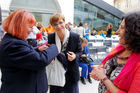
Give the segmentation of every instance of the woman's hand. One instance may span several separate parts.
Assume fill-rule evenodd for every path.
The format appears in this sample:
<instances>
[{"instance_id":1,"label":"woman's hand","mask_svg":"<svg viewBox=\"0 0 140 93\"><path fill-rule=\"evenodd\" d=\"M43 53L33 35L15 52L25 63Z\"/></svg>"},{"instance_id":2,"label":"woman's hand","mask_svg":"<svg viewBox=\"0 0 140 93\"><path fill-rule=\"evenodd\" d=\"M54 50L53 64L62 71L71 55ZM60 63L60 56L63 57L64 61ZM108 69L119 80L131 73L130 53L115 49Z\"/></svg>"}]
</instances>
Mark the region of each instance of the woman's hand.
<instances>
[{"instance_id":1,"label":"woman's hand","mask_svg":"<svg viewBox=\"0 0 140 93\"><path fill-rule=\"evenodd\" d=\"M94 67L92 66L93 69L91 73L90 72L90 76L94 79L98 81L101 80L106 77L105 72L104 74L104 69L100 67Z\"/></svg>"},{"instance_id":2,"label":"woman's hand","mask_svg":"<svg viewBox=\"0 0 140 93\"><path fill-rule=\"evenodd\" d=\"M102 80L106 78L106 76L104 72L104 69L102 67L98 66L99 67L94 67L92 66L93 69L91 73L90 72L90 76L94 79L98 81ZM104 83L104 84L110 92L111 93L118 93L118 92L120 89L113 84L112 81L111 81L108 79L105 80L101 82ZM121 91L121 93L126 93L123 91Z\"/></svg>"},{"instance_id":3,"label":"woman's hand","mask_svg":"<svg viewBox=\"0 0 140 93\"><path fill-rule=\"evenodd\" d=\"M43 45L39 47L38 50L41 51L45 50L49 47L45 45Z\"/></svg>"},{"instance_id":4,"label":"woman's hand","mask_svg":"<svg viewBox=\"0 0 140 93\"><path fill-rule=\"evenodd\" d=\"M73 61L76 57L76 56L74 52L68 52L67 55L68 55L68 59L69 61Z\"/></svg>"}]
</instances>

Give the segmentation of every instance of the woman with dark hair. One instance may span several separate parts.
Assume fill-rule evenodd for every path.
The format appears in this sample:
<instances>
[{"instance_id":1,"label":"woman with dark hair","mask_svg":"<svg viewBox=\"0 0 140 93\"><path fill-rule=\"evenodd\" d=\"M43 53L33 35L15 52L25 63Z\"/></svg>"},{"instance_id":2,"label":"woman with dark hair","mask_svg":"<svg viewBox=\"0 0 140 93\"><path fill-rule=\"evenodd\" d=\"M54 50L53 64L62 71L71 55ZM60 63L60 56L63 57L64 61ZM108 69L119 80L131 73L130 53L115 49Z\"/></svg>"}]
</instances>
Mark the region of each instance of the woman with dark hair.
<instances>
[{"instance_id":1,"label":"woman with dark hair","mask_svg":"<svg viewBox=\"0 0 140 93\"><path fill-rule=\"evenodd\" d=\"M57 56L58 52L56 45L52 45L49 47L45 45L40 47L37 49L36 50L31 47L26 41L28 36L32 31L33 33L33 27L36 23L36 21L33 15L27 11L23 9L20 9L16 10L7 17L2 24L3 29L7 32L3 38L1 43L0 46L0 67L2 74L2 79L1 77L2 85L0 89L0 93L46 93L48 88L47 80L46 71L45 69L48 64L50 64L53 59Z\"/></svg>"},{"instance_id":2,"label":"woman with dark hair","mask_svg":"<svg viewBox=\"0 0 140 93\"><path fill-rule=\"evenodd\" d=\"M140 12L134 12L126 15L122 18L122 22L117 32L120 38L119 40L119 44L111 50L111 51L107 56L102 62L104 67L104 69L100 67L93 67L93 71L91 73L92 78L96 79L94 80L98 80L102 81L99 84L99 93L140 93Z\"/></svg>"}]
</instances>

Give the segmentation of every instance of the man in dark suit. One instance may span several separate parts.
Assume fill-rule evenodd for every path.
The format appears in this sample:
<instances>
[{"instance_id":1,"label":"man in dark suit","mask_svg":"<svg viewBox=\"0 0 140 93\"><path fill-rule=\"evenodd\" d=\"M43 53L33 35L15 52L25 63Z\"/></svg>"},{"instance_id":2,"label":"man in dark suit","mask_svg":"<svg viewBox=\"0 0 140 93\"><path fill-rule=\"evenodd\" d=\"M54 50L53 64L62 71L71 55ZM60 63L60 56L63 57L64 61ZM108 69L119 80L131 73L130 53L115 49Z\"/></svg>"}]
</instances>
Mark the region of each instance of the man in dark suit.
<instances>
[{"instance_id":1,"label":"man in dark suit","mask_svg":"<svg viewBox=\"0 0 140 93\"><path fill-rule=\"evenodd\" d=\"M54 33L48 36L48 42L51 44L56 44L57 48L58 46L57 47L58 41L59 38L61 45L60 50L60 52L57 57L58 59L63 65L66 70L65 76L66 78L66 82L64 86L63 87L61 86L57 86L51 85L50 89L50 93L79 93L78 80L79 82L79 67L77 61L76 62L77 58L81 55L82 48L81 47L80 36L78 34L71 32L68 31L65 27L65 19L63 15L59 14L55 14L51 16L50 21L51 25L52 25L56 32L57 33ZM59 47L58 50L59 52ZM57 36L58 38L56 38Z\"/></svg>"}]
</instances>

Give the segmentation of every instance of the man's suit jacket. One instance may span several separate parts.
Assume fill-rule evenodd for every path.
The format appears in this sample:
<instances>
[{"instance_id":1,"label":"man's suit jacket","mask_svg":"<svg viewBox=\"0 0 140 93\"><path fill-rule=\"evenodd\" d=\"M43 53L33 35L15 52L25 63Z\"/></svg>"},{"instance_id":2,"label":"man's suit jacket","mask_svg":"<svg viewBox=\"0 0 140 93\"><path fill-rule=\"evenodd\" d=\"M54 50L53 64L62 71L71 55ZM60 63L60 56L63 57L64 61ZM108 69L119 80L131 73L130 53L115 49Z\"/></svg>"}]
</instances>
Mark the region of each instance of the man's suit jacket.
<instances>
[{"instance_id":1,"label":"man's suit jacket","mask_svg":"<svg viewBox=\"0 0 140 93\"><path fill-rule=\"evenodd\" d=\"M52 45L47 49L43 51L39 52L39 51L34 49L25 41L15 37L9 34L6 34L3 39L0 45L0 66L2 74L2 79L1 77L2 85L0 91L0 93L46 93L48 88L47 79L45 69L46 66L57 56L58 52L56 45Z\"/></svg>"},{"instance_id":2,"label":"man's suit jacket","mask_svg":"<svg viewBox=\"0 0 140 93\"><path fill-rule=\"evenodd\" d=\"M74 61L70 62L69 63L68 59L66 63L61 62L65 65L66 65L67 72L66 73L66 82L77 83L77 81L78 81L80 76L79 71L79 67L77 61L77 60L81 54L82 52L81 44L80 40L80 36L78 34L71 32L70 31L70 35L66 49L65 54L65 55L67 59L67 54L66 53L69 51L74 52L76 55L76 59ZM51 44L55 44L55 33L54 33L48 36L48 43Z\"/></svg>"}]
</instances>

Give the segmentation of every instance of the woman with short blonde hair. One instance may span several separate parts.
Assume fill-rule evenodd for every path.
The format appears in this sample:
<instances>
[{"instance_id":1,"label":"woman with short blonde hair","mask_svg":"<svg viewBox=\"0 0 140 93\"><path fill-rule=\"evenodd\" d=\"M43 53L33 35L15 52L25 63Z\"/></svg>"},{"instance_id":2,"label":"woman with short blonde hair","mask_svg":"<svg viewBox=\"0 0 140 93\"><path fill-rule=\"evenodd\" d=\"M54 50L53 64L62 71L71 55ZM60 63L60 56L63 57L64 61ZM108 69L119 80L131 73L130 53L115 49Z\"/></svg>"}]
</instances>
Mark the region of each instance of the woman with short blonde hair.
<instances>
[{"instance_id":1,"label":"woman with short blonde hair","mask_svg":"<svg viewBox=\"0 0 140 93\"><path fill-rule=\"evenodd\" d=\"M53 14L50 18L50 23L53 27L55 29L55 33L49 35L48 38L48 42L51 44L56 44L57 47L59 52L60 52L58 56L55 59L55 61L53 65L50 65L50 71L48 68L47 71L51 75L53 76L47 81L49 82L51 86L50 87L50 93L79 93L78 83L79 79L79 70L78 65L76 61L78 57L79 57L81 53L81 49L80 36L78 34L71 32L66 29L65 21L65 17L62 14L58 13L57 14ZM55 70L51 70L52 67Z\"/></svg>"}]
</instances>

